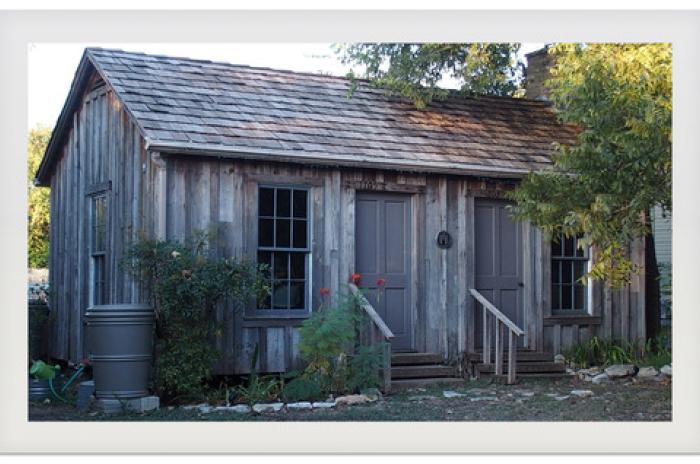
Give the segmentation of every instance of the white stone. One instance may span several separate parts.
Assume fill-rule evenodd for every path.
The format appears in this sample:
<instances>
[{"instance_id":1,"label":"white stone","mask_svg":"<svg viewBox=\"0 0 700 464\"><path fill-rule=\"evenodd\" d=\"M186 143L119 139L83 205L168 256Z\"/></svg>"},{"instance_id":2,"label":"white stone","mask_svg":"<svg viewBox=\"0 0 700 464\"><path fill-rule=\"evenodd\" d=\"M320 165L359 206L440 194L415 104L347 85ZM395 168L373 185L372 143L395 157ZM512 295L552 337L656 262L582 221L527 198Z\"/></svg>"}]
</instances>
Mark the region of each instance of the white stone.
<instances>
[{"instance_id":1,"label":"white stone","mask_svg":"<svg viewBox=\"0 0 700 464\"><path fill-rule=\"evenodd\" d=\"M241 404L236 404L238 405L228 406L220 406L215 408L215 411L222 412L248 413L251 411L251 407L247 405Z\"/></svg>"},{"instance_id":2,"label":"white stone","mask_svg":"<svg viewBox=\"0 0 700 464\"><path fill-rule=\"evenodd\" d=\"M605 373L602 373L597 375L591 379L591 382L595 384L599 384L604 383L610 381L610 377Z\"/></svg>"},{"instance_id":3,"label":"white stone","mask_svg":"<svg viewBox=\"0 0 700 464\"><path fill-rule=\"evenodd\" d=\"M564 364L566 360L565 356L561 354L558 354L554 356L554 362L558 364Z\"/></svg>"},{"instance_id":4,"label":"white stone","mask_svg":"<svg viewBox=\"0 0 700 464\"><path fill-rule=\"evenodd\" d=\"M337 405L336 404L335 402L315 402L311 404L314 409L326 409L333 408Z\"/></svg>"},{"instance_id":5,"label":"white stone","mask_svg":"<svg viewBox=\"0 0 700 464\"><path fill-rule=\"evenodd\" d=\"M661 373L667 376L672 377L672 365L670 364L666 365L664 365L660 370Z\"/></svg>"},{"instance_id":6,"label":"white stone","mask_svg":"<svg viewBox=\"0 0 700 464\"><path fill-rule=\"evenodd\" d=\"M599 366L595 366L585 369L580 369L576 372L580 375L584 375L593 376L600 374L602 370Z\"/></svg>"},{"instance_id":7,"label":"white stone","mask_svg":"<svg viewBox=\"0 0 700 464\"><path fill-rule=\"evenodd\" d=\"M181 409L185 410L189 410L198 409L202 407L208 406L208 404L206 403L199 403L201 404L189 405L184 405L180 407Z\"/></svg>"},{"instance_id":8,"label":"white stone","mask_svg":"<svg viewBox=\"0 0 700 464\"><path fill-rule=\"evenodd\" d=\"M144 397L133 399L128 400L126 404L126 409L137 412L145 412L157 410L159 409L159 396L147 396Z\"/></svg>"},{"instance_id":9,"label":"white stone","mask_svg":"<svg viewBox=\"0 0 700 464\"><path fill-rule=\"evenodd\" d=\"M525 397L533 397L535 394L535 392L531 391L518 391L517 393L522 396Z\"/></svg>"},{"instance_id":10,"label":"white stone","mask_svg":"<svg viewBox=\"0 0 700 464\"><path fill-rule=\"evenodd\" d=\"M312 405L311 402L296 402L294 403L287 403L287 407L288 409L297 410L305 410L312 409Z\"/></svg>"},{"instance_id":11,"label":"white stone","mask_svg":"<svg viewBox=\"0 0 700 464\"><path fill-rule=\"evenodd\" d=\"M610 366L605 369L605 373L611 378L620 378L629 376L634 375L636 369L634 365L630 364L619 364Z\"/></svg>"},{"instance_id":12,"label":"white stone","mask_svg":"<svg viewBox=\"0 0 700 464\"><path fill-rule=\"evenodd\" d=\"M257 413L274 412L279 412L283 407L285 403L270 403L268 404L257 404L253 405L252 409Z\"/></svg>"},{"instance_id":13,"label":"white stone","mask_svg":"<svg viewBox=\"0 0 700 464\"><path fill-rule=\"evenodd\" d=\"M200 413L205 414L211 413L214 409L212 406L206 405L202 405L204 406L200 406L198 409Z\"/></svg>"},{"instance_id":14,"label":"white stone","mask_svg":"<svg viewBox=\"0 0 700 464\"><path fill-rule=\"evenodd\" d=\"M562 401L567 399L570 398L570 395L565 395L561 396L556 396L553 398L557 401Z\"/></svg>"},{"instance_id":15,"label":"white stone","mask_svg":"<svg viewBox=\"0 0 700 464\"><path fill-rule=\"evenodd\" d=\"M570 393L571 395L583 398L586 397L590 397L594 395L593 391L589 390L572 390Z\"/></svg>"},{"instance_id":16,"label":"white stone","mask_svg":"<svg viewBox=\"0 0 700 464\"><path fill-rule=\"evenodd\" d=\"M641 367L636 375L641 378L645 378L654 377L658 375L658 373L657 369L651 366L647 366L649 367Z\"/></svg>"},{"instance_id":17,"label":"white stone","mask_svg":"<svg viewBox=\"0 0 700 464\"><path fill-rule=\"evenodd\" d=\"M497 397L489 396L486 396L482 397L476 397L470 398L471 403L472 402L485 401L498 401L498 399Z\"/></svg>"},{"instance_id":18,"label":"white stone","mask_svg":"<svg viewBox=\"0 0 700 464\"><path fill-rule=\"evenodd\" d=\"M444 391L443 392L443 396L446 398L453 398L462 397L466 396L466 394L460 393L454 391L448 390Z\"/></svg>"},{"instance_id":19,"label":"white stone","mask_svg":"<svg viewBox=\"0 0 700 464\"><path fill-rule=\"evenodd\" d=\"M370 398L364 395L353 394L355 395L349 395L337 397L335 400L335 405L352 405L361 404L365 403L370 402Z\"/></svg>"}]
</instances>

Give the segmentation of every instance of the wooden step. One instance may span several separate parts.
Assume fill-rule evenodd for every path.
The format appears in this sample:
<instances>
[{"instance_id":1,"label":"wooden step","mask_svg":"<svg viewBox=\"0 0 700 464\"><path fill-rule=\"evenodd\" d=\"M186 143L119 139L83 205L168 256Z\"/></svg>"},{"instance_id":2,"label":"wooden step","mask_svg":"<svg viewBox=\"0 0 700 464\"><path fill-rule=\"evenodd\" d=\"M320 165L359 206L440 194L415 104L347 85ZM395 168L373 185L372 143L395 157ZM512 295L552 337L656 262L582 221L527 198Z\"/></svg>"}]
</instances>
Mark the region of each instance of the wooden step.
<instances>
[{"instance_id":1,"label":"wooden step","mask_svg":"<svg viewBox=\"0 0 700 464\"><path fill-rule=\"evenodd\" d=\"M393 353L391 359L392 366L411 365L440 364L444 362L444 359L442 355L436 353L414 352L407 352L405 353Z\"/></svg>"},{"instance_id":2,"label":"wooden step","mask_svg":"<svg viewBox=\"0 0 700 464\"><path fill-rule=\"evenodd\" d=\"M392 380L391 387L393 392L403 391L416 388L426 388L437 387L454 388L458 386L465 386L465 379L457 377L446 377L444 378L431 378L409 379Z\"/></svg>"},{"instance_id":3,"label":"wooden step","mask_svg":"<svg viewBox=\"0 0 700 464\"><path fill-rule=\"evenodd\" d=\"M453 377L456 373L455 368L443 365L412 365L408 366L393 366L391 369L391 375L392 379L405 379L428 378L434 378Z\"/></svg>"},{"instance_id":4,"label":"wooden step","mask_svg":"<svg viewBox=\"0 0 700 464\"><path fill-rule=\"evenodd\" d=\"M552 353L526 350L516 350L516 359L520 362L532 361L547 362L553 362L554 357ZM467 355L470 362L480 362L482 359L482 352L475 352ZM507 349L504 349L503 357L506 361L508 356ZM491 354L491 359L495 359L495 353L493 350Z\"/></svg>"},{"instance_id":5,"label":"wooden step","mask_svg":"<svg viewBox=\"0 0 700 464\"><path fill-rule=\"evenodd\" d=\"M532 373L565 373L566 371L565 365L552 362L520 362L517 364L516 373L518 375ZM489 364L476 364L475 367L480 373L490 374L495 372L495 365L491 363ZM503 373L507 372L507 363L503 363Z\"/></svg>"}]
</instances>

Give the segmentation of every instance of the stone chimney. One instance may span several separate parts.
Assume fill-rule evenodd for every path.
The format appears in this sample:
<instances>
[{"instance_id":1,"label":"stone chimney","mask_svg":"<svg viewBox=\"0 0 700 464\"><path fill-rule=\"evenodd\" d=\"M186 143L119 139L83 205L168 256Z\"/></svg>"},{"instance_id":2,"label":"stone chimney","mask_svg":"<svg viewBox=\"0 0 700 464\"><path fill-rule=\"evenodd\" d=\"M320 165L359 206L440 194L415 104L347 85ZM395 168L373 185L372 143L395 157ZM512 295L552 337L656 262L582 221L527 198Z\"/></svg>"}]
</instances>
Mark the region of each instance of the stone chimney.
<instances>
[{"instance_id":1,"label":"stone chimney","mask_svg":"<svg viewBox=\"0 0 700 464\"><path fill-rule=\"evenodd\" d=\"M527 67L525 73L526 85L525 98L542 100L549 101L549 91L544 85L544 81L550 78L549 72L554 63L554 57L548 51L548 46L539 50L526 54L527 62Z\"/></svg>"}]
</instances>

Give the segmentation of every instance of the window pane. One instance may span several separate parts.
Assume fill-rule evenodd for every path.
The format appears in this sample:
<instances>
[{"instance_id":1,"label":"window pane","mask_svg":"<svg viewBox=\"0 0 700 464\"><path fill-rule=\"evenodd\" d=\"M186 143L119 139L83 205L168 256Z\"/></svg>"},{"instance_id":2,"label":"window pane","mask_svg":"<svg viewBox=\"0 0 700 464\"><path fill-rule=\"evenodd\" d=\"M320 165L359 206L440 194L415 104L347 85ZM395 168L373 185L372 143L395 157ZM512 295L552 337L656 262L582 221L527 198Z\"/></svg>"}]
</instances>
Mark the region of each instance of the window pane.
<instances>
[{"instance_id":1,"label":"window pane","mask_svg":"<svg viewBox=\"0 0 700 464\"><path fill-rule=\"evenodd\" d=\"M268 188L259 188L259 216L274 216L274 189Z\"/></svg>"},{"instance_id":2,"label":"window pane","mask_svg":"<svg viewBox=\"0 0 700 464\"><path fill-rule=\"evenodd\" d=\"M293 248L307 248L307 221L295 220L293 223Z\"/></svg>"},{"instance_id":3,"label":"window pane","mask_svg":"<svg viewBox=\"0 0 700 464\"><path fill-rule=\"evenodd\" d=\"M271 267L272 263L272 253L268 251L259 251L258 254L258 264L265 264L270 267Z\"/></svg>"},{"instance_id":4,"label":"window pane","mask_svg":"<svg viewBox=\"0 0 700 464\"><path fill-rule=\"evenodd\" d=\"M94 275L93 290L94 304L106 304L105 285L105 256L97 256L92 259L94 259Z\"/></svg>"},{"instance_id":5,"label":"window pane","mask_svg":"<svg viewBox=\"0 0 700 464\"><path fill-rule=\"evenodd\" d=\"M274 246L273 239L273 235L274 219L259 219L259 228L258 245L265 247L270 247Z\"/></svg>"},{"instance_id":6,"label":"window pane","mask_svg":"<svg viewBox=\"0 0 700 464\"><path fill-rule=\"evenodd\" d=\"M584 302L585 288L584 286L579 284L574 287L574 293L575 309L582 310L585 308Z\"/></svg>"},{"instance_id":7,"label":"window pane","mask_svg":"<svg viewBox=\"0 0 700 464\"><path fill-rule=\"evenodd\" d=\"M552 309L560 309L560 300L559 296L560 290L560 285L556 284L552 284Z\"/></svg>"},{"instance_id":8,"label":"window pane","mask_svg":"<svg viewBox=\"0 0 700 464\"><path fill-rule=\"evenodd\" d=\"M294 190L293 195L293 216L296 218L307 218L307 191L303 190Z\"/></svg>"},{"instance_id":9,"label":"window pane","mask_svg":"<svg viewBox=\"0 0 700 464\"><path fill-rule=\"evenodd\" d=\"M572 237L570 238L565 238L564 241L564 250L565 256L573 256L575 255L574 250L574 238Z\"/></svg>"},{"instance_id":10,"label":"window pane","mask_svg":"<svg viewBox=\"0 0 700 464\"><path fill-rule=\"evenodd\" d=\"M286 248L290 247L290 220L284 219L277 219L276 222L276 242L275 247L281 247Z\"/></svg>"},{"instance_id":11,"label":"window pane","mask_svg":"<svg viewBox=\"0 0 700 464\"><path fill-rule=\"evenodd\" d=\"M286 281L284 282L274 282L272 297L274 309L288 309L288 301L289 285Z\"/></svg>"},{"instance_id":12,"label":"window pane","mask_svg":"<svg viewBox=\"0 0 700 464\"><path fill-rule=\"evenodd\" d=\"M305 265L306 257L305 253L290 253L291 261L291 279L306 279L305 270Z\"/></svg>"},{"instance_id":13,"label":"window pane","mask_svg":"<svg viewBox=\"0 0 700 464\"><path fill-rule=\"evenodd\" d=\"M565 309L568 310L572 309L572 287L568 285L562 285L562 294L561 309Z\"/></svg>"},{"instance_id":14,"label":"window pane","mask_svg":"<svg viewBox=\"0 0 700 464\"><path fill-rule=\"evenodd\" d=\"M288 277L288 259L289 253L280 252L276 252L274 255L274 280L287 279Z\"/></svg>"},{"instance_id":15,"label":"window pane","mask_svg":"<svg viewBox=\"0 0 700 464\"><path fill-rule=\"evenodd\" d=\"M562 283L569 283L569 285L572 281L573 262L571 261L562 261L560 264L562 268Z\"/></svg>"},{"instance_id":16,"label":"window pane","mask_svg":"<svg viewBox=\"0 0 700 464\"><path fill-rule=\"evenodd\" d=\"M305 284L302 280L301 282L291 282L290 287L290 309L303 309L305 306Z\"/></svg>"},{"instance_id":17,"label":"window pane","mask_svg":"<svg viewBox=\"0 0 700 464\"><path fill-rule=\"evenodd\" d=\"M290 197L291 191L286 189L277 189L276 217L291 217L291 201Z\"/></svg>"},{"instance_id":18,"label":"window pane","mask_svg":"<svg viewBox=\"0 0 700 464\"><path fill-rule=\"evenodd\" d=\"M574 279L576 282L580 282L580 279L585 275L586 271L586 267L587 261L576 261L574 265L575 266L575 270Z\"/></svg>"}]
</instances>

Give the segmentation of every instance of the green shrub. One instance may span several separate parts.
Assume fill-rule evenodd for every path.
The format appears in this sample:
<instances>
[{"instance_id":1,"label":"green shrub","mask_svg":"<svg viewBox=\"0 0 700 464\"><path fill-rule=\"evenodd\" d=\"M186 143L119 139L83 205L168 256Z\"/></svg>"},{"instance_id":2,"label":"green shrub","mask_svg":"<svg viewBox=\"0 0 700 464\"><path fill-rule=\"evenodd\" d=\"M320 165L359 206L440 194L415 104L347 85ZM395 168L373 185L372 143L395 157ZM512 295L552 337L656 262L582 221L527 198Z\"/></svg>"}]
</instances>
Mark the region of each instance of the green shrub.
<instances>
[{"instance_id":1,"label":"green shrub","mask_svg":"<svg viewBox=\"0 0 700 464\"><path fill-rule=\"evenodd\" d=\"M280 397L285 401L289 402L318 400L323 398L323 393L319 383L307 377L300 377L292 380L284 386Z\"/></svg>"},{"instance_id":2,"label":"green shrub","mask_svg":"<svg viewBox=\"0 0 700 464\"><path fill-rule=\"evenodd\" d=\"M351 294L337 296L336 304L327 308L322 306L305 321L299 330L300 334L299 349L302 359L308 363L302 377L318 385L323 393L338 392L353 392L365 388L376 387L380 385L378 372L382 365L381 345L361 345L358 333L367 321L366 315L358 307L358 297Z\"/></svg>"},{"instance_id":3,"label":"green shrub","mask_svg":"<svg viewBox=\"0 0 700 464\"><path fill-rule=\"evenodd\" d=\"M604 339L594 337L587 341L574 346L565 353L566 358L576 367L588 367L594 365L608 366L615 364L634 363L640 365L650 365L660 367L671 362L671 355L670 344L666 338L666 334L654 339L650 339L642 345L637 345L618 338Z\"/></svg>"},{"instance_id":4,"label":"green shrub","mask_svg":"<svg viewBox=\"0 0 700 464\"><path fill-rule=\"evenodd\" d=\"M154 367L154 387L157 393L167 398L200 394L206 380L210 378L213 365L220 355L215 348L214 338L222 332L215 315L217 303L228 297L237 308L255 297L260 298L270 292L263 275L264 269L245 261L220 257L208 246L213 236L198 232L187 244L171 241L140 241L130 248L121 263L138 278L147 283L156 315L156 352Z\"/></svg>"}]
</instances>

